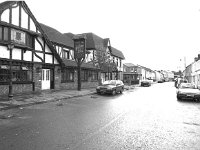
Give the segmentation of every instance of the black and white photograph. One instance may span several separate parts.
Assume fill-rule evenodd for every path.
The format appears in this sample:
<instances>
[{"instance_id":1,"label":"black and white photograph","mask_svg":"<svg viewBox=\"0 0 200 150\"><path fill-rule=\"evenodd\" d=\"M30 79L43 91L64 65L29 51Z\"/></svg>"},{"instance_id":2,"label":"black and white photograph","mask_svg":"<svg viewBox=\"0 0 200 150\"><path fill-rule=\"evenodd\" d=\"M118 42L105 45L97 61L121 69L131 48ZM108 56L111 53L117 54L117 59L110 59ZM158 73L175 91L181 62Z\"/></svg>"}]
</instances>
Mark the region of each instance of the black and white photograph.
<instances>
[{"instance_id":1,"label":"black and white photograph","mask_svg":"<svg viewBox=\"0 0 200 150\"><path fill-rule=\"evenodd\" d=\"M200 150L200 0L60 0L54 1L40 0L12 1L0 0L0 150Z\"/></svg>"}]
</instances>

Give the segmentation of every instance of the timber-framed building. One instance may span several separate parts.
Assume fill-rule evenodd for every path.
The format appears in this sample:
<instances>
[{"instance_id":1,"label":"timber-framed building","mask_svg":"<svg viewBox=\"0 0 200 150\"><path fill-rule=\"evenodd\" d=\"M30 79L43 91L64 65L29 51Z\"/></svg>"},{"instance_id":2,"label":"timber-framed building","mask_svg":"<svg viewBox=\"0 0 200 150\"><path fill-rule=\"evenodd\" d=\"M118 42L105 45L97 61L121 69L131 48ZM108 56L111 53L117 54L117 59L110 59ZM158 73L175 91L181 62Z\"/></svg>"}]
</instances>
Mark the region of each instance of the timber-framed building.
<instances>
[{"instance_id":1,"label":"timber-framed building","mask_svg":"<svg viewBox=\"0 0 200 150\"><path fill-rule=\"evenodd\" d=\"M77 65L74 59L74 50L73 33L67 33L64 34L51 27L41 23L39 23L27 5L25 1L6 1L0 4L0 95L3 95L29 92L56 89L77 89ZM121 59L125 59L122 53L115 49L111 50L109 39L104 39L92 33L85 33L87 37L86 46L86 57L81 67L81 74L82 88L96 87L98 84L100 79L105 77L101 74L101 70L90 60L94 60L96 50L100 50L105 49L110 51L110 55L113 57L112 61L115 62L115 58L121 65Z\"/></svg>"}]
</instances>

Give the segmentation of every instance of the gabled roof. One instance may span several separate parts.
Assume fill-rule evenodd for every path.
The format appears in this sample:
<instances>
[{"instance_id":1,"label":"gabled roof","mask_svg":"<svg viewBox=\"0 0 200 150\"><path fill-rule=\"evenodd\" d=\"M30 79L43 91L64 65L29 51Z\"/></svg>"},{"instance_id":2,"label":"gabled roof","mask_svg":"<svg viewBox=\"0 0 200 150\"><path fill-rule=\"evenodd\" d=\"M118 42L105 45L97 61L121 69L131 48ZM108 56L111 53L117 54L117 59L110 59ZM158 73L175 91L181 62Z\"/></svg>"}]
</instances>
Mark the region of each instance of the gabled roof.
<instances>
[{"instance_id":1,"label":"gabled roof","mask_svg":"<svg viewBox=\"0 0 200 150\"><path fill-rule=\"evenodd\" d=\"M150 71L154 71L149 68L139 65L138 64L139 67L144 68L144 69Z\"/></svg>"},{"instance_id":2,"label":"gabled roof","mask_svg":"<svg viewBox=\"0 0 200 150\"><path fill-rule=\"evenodd\" d=\"M111 55L114 56L118 57L122 59L126 59L125 58L122 52L113 47L111 47Z\"/></svg>"},{"instance_id":3,"label":"gabled roof","mask_svg":"<svg viewBox=\"0 0 200 150\"><path fill-rule=\"evenodd\" d=\"M74 46L73 40L69 37L67 35L63 34L57 30L49 26L45 25L41 23L40 24L40 25L45 33L51 41L56 43L61 44L67 47L71 48L75 47Z\"/></svg>"},{"instance_id":4,"label":"gabled roof","mask_svg":"<svg viewBox=\"0 0 200 150\"><path fill-rule=\"evenodd\" d=\"M76 69L77 65L76 61L65 59L63 60L66 67L75 67ZM94 69L98 69L91 63L82 63L81 68Z\"/></svg>"},{"instance_id":5,"label":"gabled roof","mask_svg":"<svg viewBox=\"0 0 200 150\"><path fill-rule=\"evenodd\" d=\"M63 64L62 59L60 57L57 53L52 44L45 33L41 27L39 23L36 19L35 17L29 8L25 1L5 1L7 2L0 3L0 12L7 8L9 8L10 5L18 4L22 5L22 6L25 10L26 12L30 17L33 21L36 26L36 27L40 32L44 38L47 44L51 50L55 57L62 66Z\"/></svg>"},{"instance_id":6,"label":"gabled roof","mask_svg":"<svg viewBox=\"0 0 200 150\"><path fill-rule=\"evenodd\" d=\"M85 34L87 39L86 40L86 49L91 50L91 49L100 50L105 50L106 49L104 45L104 39L100 37L93 33L83 33Z\"/></svg>"},{"instance_id":7,"label":"gabled roof","mask_svg":"<svg viewBox=\"0 0 200 150\"><path fill-rule=\"evenodd\" d=\"M137 66L131 63L124 63L124 65L128 67L132 67Z\"/></svg>"},{"instance_id":8,"label":"gabled roof","mask_svg":"<svg viewBox=\"0 0 200 150\"><path fill-rule=\"evenodd\" d=\"M104 43L104 39L100 37L95 34L90 32L91 33L81 33L84 34L86 37L86 49L89 50L104 50L106 49L104 45L105 45ZM76 35L72 33L65 33L63 34L67 36L72 39L74 39L72 38Z\"/></svg>"},{"instance_id":9,"label":"gabled roof","mask_svg":"<svg viewBox=\"0 0 200 150\"><path fill-rule=\"evenodd\" d=\"M105 47L110 46L107 44L111 41L110 40L109 38L105 38L104 41L104 45Z\"/></svg>"},{"instance_id":10,"label":"gabled roof","mask_svg":"<svg viewBox=\"0 0 200 150\"><path fill-rule=\"evenodd\" d=\"M74 34L70 32L69 33L65 33L63 34L71 38L72 40L73 38L75 34Z\"/></svg>"}]
</instances>

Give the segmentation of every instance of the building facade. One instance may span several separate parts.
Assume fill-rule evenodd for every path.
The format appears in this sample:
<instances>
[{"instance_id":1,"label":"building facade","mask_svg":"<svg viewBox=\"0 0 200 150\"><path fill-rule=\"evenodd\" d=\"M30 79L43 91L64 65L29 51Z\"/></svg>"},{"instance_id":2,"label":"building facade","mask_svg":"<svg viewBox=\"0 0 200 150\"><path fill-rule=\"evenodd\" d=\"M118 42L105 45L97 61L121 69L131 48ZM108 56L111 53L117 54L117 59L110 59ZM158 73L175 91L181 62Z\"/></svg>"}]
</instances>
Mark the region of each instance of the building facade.
<instances>
[{"instance_id":1,"label":"building facade","mask_svg":"<svg viewBox=\"0 0 200 150\"><path fill-rule=\"evenodd\" d=\"M54 49L52 44L44 33L40 25L24 1L7 1L0 4L0 68L0 95L7 94L11 92L14 93L24 92L37 91L48 89L54 89L57 81L57 70L62 67L62 61L59 56Z\"/></svg>"},{"instance_id":2,"label":"building facade","mask_svg":"<svg viewBox=\"0 0 200 150\"><path fill-rule=\"evenodd\" d=\"M57 30L53 28L38 22L27 5L25 1L7 1L0 4L0 77L0 95L12 95L12 94L46 90L55 89L77 89L77 64L74 57L74 45L73 38L74 34L70 33L61 33ZM85 58L81 66L81 87L84 88L96 87L103 75L101 74L106 74L104 80L110 77L109 79L122 79L122 61L124 58L122 52L114 48L111 49L110 40L108 39L104 39L92 33L84 33L86 36L86 53ZM97 63L94 63L96 59L96 51L107 51L107 54L110 58L110 62L114 63L115 68L108 72L104 72L99 67Z\"/></svg>"}]
</instances>

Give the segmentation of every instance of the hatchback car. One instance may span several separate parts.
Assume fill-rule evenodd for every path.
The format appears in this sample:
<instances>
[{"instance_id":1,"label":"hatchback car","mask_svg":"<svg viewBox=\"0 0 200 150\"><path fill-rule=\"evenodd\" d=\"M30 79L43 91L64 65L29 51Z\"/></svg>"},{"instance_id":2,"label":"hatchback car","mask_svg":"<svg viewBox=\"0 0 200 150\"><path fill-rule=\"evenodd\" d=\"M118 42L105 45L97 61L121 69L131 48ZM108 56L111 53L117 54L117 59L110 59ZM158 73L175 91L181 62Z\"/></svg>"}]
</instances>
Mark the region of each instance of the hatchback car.
<instances>
[{"instance_id":1,"label":"hatchback car","mask_svg":"<svg viewBox=\"0 0 200 150\"><path fill-rule=\"evenodd\" d=\"M177 98L178 100L187 99L198 100L199 102L200 98L200 91L194 84L190 83L181 83L178 88L177 91Z\"/></svg>"},{"instance_id":2,"label":"hatchback car","mask_svg":"<svg viewBox=\"0 0 200 150\"><path fill-rule=\"evenodd\" d=\"M108 80L104 82L103 82L101 86L97 86L96 88L96 92L99 94L103 94L106 93L114 95L117 93L122 93L124 90L124 83L120 80Z\"/></svg>"},{"instance_id":3,"label":"hatchback car","mask_svg":"<svg viewBox=\"0 0 200 150\"><path fill-rule=\"evenodd\" d=\"M151 81L147 80L143 80L142 82L141 80L141 86L151 86Z\"/></svg>"}]
</instances>

